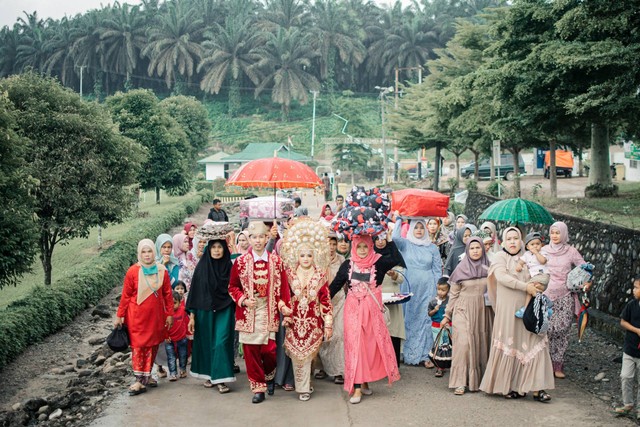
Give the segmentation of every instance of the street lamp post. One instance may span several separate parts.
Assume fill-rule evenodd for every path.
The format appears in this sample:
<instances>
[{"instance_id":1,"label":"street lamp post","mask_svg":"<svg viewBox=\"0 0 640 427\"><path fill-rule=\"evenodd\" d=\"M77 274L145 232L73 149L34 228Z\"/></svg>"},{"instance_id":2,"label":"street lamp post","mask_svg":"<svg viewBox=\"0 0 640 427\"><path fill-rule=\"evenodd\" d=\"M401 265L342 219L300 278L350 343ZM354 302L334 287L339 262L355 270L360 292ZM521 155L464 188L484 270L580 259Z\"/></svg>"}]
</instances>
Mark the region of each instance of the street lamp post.
<instances>
[{"instance_id":1,"label":"street lamp post","mask_svg":"<svg viewBox=\"0 0 640 427\"><path fill-rule=\"evenodd\" d=\"M390 93L394 91L394 87L386 87L376 86L375 89L379 90L380 94L381 108L381 127L382 139L383 171L383 185L387 185L388 181L387 168L387 155L386 146L385 125L384 121L385 121L384 94Z\"/></svg>"}]
</instances>

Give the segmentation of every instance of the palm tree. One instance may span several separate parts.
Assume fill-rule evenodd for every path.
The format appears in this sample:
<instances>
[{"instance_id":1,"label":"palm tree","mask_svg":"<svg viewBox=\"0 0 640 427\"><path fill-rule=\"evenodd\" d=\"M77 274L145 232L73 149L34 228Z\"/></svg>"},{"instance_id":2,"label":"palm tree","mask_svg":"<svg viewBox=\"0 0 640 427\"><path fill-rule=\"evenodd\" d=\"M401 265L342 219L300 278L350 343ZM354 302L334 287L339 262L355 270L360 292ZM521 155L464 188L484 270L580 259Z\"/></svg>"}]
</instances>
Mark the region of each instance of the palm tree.
<instances>
[{"instance_id":1,"label":"palm tree","mask_svg":"<svg viewBox=\"0 0 640 427\"><path fill-rule=\"evenodd\" d=\"M42 71L47 55L44 46L47 38L45 34L46 29L45 24L41 19L39 19L36 12L29 14L25 12L26 19L20 16L16 25L19 33L19 42L16 51L16 64L15 69L21 71L28 67L34 68L35 70Z\"/></svg>"},{"instance_id":2,"label":"palm tree","mask_svg":"<svg viewBox=\"0 0 640 427\"><path fill-rule=\"evenodd\" d=\"M203 49L196 41L201 23L196 17L193 8L185 14L179 4L169 3L166 13L159 16L157 25L148 30L149 42L142 51L142 55L149 57L150 61L148 68L148 74L152 76L155 71L161 78L164 74L167 87L171 88L175 83L178 74L189 78L193 75L196 62L202 55Z\"/></svg>"},{"instance_id":3,"label":"palm tree","mask_svg":"<svg viewBox=\"0 0 640 427\"><path fill-rule=\"evenodd\" d=\"M71 49L77 65L86 67L89 75L93 81L94 86L103 84L101 80L98 76L102 74L101 69L101 64L104 63L103 56L104 49L100 36L99 28L104 19L106 19L109 13L107 9L92 10L77 18L77 33Z\"/></svg>"},{"instance_id":4,"label":"palm tree","mask_svg":"<svg viewBox=\"0 0 640 427\"><path fill-rule=\"evenodd\" d=\"M18 28L9 29L9 27L5 26L0 31L0 77L4 77L13 74L16 68L15 66L20 36Z\"/></svg>"},{"instance_id":5,"label":"palm tree","mask_svg":"<svg viewBox=\"0 0 640 427\"><path fill-rule=\"evenodd\" d=\"M68 47L75 45L74 44L79 34L77 27L77 21L73 22L65 16L55 27L52 32L53 36L45 41L44 48L48 53L48 57L44 64L44 69L46 73L51 74L55 72L58 74L63 85L68 86L72 84L74 73L75 64L74 51Z\"/></svg>"},{"instance_id":6,"label":"palm tree","mask_svg":"<svg viewBox=\"0 0 640 427\"><path fill-rule=\"evenodd\" d=\"M427 60L435 57L433 50L440 47L436 32L431 29L428 24L421 16L414 16L409 19L405 19L403 23L392 34L388 35L385 45L385 52L382 56L381 62L385 75L391 75L394 71L395 67L415 67L424 66Z\"/></svg>"},{"instance_id":7,"label":"palm tree","mask_svg":"<svg viewBox=\"0 0 640 427\"><path fill-rule=\"evenodd\" d=\"M105 19L98 30L103 47L102 68L109 73L114 73L126 76L126 81L129 81L131 75L137 67L141 49L146 45L144 18L138 6L131 7L127 4L122 5L116 1L110 11L110 16Z\"/></svg>"},{"instance_id":8,"label":"palm tree","mask_svg":"<svg viewBox=\"0 0 640 427\"><path fill-rule=\"evenodd\" d=\"M263 23L266 29L275 30L278 28L289 29L293 27L297 27L301 28L306 26L309 22L310 17L303 0L268 0L266 4L266 10L263 16Z\"/></svg>"},{"instance_id":9,"label":"palm tree","mask_svg":"<svg viewBox=\"0 0 640 427\"><path fill-rule=\"evenodd\" d=\"M362 24L356 17L351 15L346 7L334 0L317 0L312 8L312 13L315 24L315 36L312 40L312 46L319 52L320 66L320 78L326 81L331 91L335 85L335 72L338 59L345 65L357 67L365 60L366 50L362 42L366 35L362 28Z\"/></svg>"},{"instance_id":10,"label":"palm tree","mask_svg":"<svg viewBox=\"0 0 640 427\"><path fill-rule=\"evenodd\" d=\"M291 28L290 30L278 29L276 33L267 33L265 46L256 49L256 54L261 58L253 67L265 72L265 76L256 89L255 94L256 98L268 87L272 87L272 101L281 104L283 119L287 121L291 102L295 100L303 104L307 103L310 90L318 90L319 83L315 76L307 71L317 54L309 49L311 34L305 34L297 28Z\"/></svg>"},{"instance_id":11,"label":"palm tree","mask_svg":"<svg viewBox=\"0 0 640 427\"><path fill-rule=\"evenodd\" d=\"M206 34L208 40L202 43L206 51L201 62L198 66L198 72L204 71L200 86L203 91L218 94L224 81L229 78L231 82L229 93L229 112L232 116L236 112L240 102L240 95L239 90L241 77L245 74L256 86L260 81L262 76L259 69L253 67L259 58L254 49L256 41L259 36L252 28L252 23L243 19L228 17L224 27L214 23L214 31Z\"/></svg>"}]
</instances>

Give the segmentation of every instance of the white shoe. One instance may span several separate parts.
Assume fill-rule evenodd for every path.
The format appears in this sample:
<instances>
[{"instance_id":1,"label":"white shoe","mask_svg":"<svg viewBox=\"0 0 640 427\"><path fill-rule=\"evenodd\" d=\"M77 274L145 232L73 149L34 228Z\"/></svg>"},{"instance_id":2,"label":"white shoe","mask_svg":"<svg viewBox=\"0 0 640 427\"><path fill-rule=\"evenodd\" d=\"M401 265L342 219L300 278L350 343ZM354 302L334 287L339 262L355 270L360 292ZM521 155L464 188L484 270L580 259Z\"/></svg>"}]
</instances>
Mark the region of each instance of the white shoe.
<instances>
[{"instance_id":1,"label":"white shoe","mask_svg":"<svg viewBox=\"0 0 640 427\"><path fill-rule=\"evenodd\" d=\"M369 396L373 394L373 391L371 389L367 388L361 388L361 391L362 395Z\"/></svg>"},{"instance_id":2,"label":"white shoe","mask_svg":"<svg viewBox=\"0 0 640 427\"><path fill-rule=\"evenodd\" d=\"M362 395L355 396L355 395L350 398L350 403L353 404L357 404L361 402Z\"/></svg>"}]
</instances>

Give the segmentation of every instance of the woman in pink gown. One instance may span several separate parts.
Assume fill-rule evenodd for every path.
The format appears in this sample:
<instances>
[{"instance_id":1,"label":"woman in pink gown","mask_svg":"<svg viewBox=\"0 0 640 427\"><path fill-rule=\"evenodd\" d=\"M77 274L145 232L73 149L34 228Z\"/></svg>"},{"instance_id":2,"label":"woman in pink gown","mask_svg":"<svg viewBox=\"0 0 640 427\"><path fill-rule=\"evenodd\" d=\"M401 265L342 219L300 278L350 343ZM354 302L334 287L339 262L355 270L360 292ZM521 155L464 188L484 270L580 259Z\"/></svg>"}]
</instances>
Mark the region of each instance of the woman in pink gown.
<instances>
[{"instance_id":1,"label":"woman in pink gown","mask_svg":"<svg viewBox=\"0 0 640 427\"><path fill-rule=\"evenodd\" d=\"M372 395L367 383L387 377L389 384L400 379L399 372L392 343L381 308L383 307L382 301L381 284L388 269L385 263L379 263L381 256L374 251L372 236L355 235L352 242L350 259L342 264L330 286L332 296L343 289L344 285L349 285L344 310L344 342L345 364L344 389L352 395L350 402L355 404L360 402L362 395Z\"/></svg>"}]
</instances>

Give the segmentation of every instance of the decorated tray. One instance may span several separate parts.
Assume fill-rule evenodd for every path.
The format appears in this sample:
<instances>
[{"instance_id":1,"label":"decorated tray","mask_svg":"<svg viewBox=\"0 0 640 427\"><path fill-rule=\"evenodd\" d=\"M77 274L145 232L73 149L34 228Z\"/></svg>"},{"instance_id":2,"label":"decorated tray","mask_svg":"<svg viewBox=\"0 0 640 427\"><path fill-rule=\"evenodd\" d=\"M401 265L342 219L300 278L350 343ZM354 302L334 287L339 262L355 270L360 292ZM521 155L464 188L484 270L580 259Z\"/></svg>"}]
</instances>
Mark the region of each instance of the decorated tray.
<instances>
[{"instance_id":1,"label":"decorated tray","mask_svg":"<svg viewBox=\"0 0 640 427\"><path fill-rule=\"evenodd\" d=\"M385 304L402 304L408 302L413 295L413 293L382 293L382 302Z\"/></svg>"}]
</instances>

